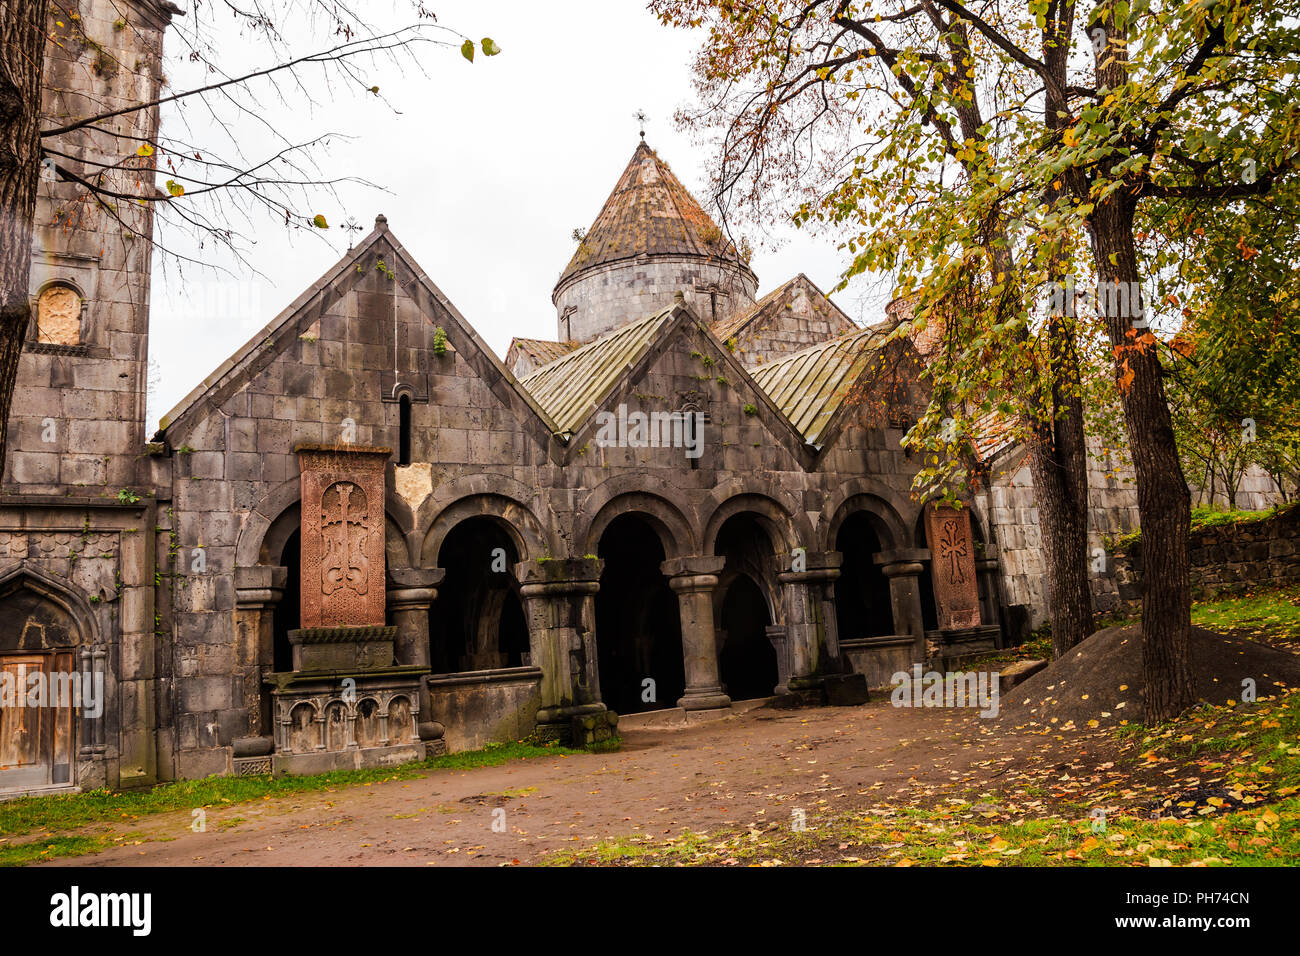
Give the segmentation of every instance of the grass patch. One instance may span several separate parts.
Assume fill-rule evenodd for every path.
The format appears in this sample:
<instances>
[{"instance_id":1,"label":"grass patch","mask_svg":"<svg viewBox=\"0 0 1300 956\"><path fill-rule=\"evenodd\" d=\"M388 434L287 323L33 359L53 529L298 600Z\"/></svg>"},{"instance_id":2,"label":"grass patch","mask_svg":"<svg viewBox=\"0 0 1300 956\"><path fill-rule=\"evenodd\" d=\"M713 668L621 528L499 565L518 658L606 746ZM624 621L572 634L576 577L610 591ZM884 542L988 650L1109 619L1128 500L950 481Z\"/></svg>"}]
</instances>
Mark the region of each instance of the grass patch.
<instances>
[{"instance_id":1,"label":"grass patch","mask_svg":"<svg viewBox=\"0 0 1300 956\"><path fill-rule=\"evenodd\" d=\"M507 763L516 760L587 752L554 745L546 746L517 742L492 744L480 750L445 755L396 767L337 771L307 776L224 776L173 782L142 791L116 792L103 789L76 794L24 797L0 803L0 837L10 837L41 831L64 831L98 823L126 823L148 815L195 808L235 804L249 801L396 780L419 779L432 770L464 770Z\"/></svg>"},{"instance_id":2,"label":"grass patch","mask_svg":"<svg viewBox=\"0 0 1300 956\"><path fill-rule=\"evenodd\" d=\"M93 853L105 848L109 842L107 838L83 836L59 836L32 842L13 845L0 844L0 867L13 867L42 862L59 857L76 856Z\"/></svg>"},{"instance_id":3,"label":"grass patch","mask_svg":"<svg viewBox=\"0 0 1300 956\"><path fill-rule=\"evenodd\" d=\"M1195 603L1192 608L1191 618L1193 625L1217 631L1232 630L1266 632L1272 637L1283 642L1300 641L1300 584L1263 590L1236 596L1226 596L1212 600Z\"/></svg>"}]
</instances>

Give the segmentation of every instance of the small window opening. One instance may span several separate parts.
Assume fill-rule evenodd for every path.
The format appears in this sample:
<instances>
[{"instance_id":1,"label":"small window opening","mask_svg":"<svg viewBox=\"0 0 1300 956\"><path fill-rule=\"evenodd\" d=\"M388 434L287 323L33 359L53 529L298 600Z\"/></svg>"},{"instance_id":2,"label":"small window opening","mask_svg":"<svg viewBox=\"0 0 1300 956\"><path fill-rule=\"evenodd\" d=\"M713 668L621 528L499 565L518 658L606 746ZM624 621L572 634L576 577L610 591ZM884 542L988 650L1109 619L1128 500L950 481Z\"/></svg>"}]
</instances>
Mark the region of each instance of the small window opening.
<instances>
[{"instance_id":1,"label":"small window opening","mask_svg":"<svg viewBox=\"0 0 1300 956\"><path fill-rule=\"evenodd\" d=\"M407 465L411 464L411 399L407 394L400 397L399 410L399 465Z\"/></svg>"}]
</instances>

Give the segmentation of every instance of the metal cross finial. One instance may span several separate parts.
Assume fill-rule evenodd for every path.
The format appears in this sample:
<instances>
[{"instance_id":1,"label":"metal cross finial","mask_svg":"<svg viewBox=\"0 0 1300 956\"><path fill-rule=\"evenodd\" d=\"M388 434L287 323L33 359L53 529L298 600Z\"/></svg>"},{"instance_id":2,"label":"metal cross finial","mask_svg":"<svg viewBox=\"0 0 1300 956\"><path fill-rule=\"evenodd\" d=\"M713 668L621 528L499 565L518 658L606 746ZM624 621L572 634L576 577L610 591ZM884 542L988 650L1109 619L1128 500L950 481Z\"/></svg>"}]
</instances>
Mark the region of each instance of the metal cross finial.
<instances>
[{"instance_id":1,"label":"metal cross finial","mask_svg":"<svg viewBox=\"0 0 1300 956\"><path fill-rule=\"evenodd\" d=\"M645 138L645 125L649 117L643 110L638 110L634 115L634 117L639 123L641 127L640 135L643 142Z\"/></svg>"},{"instance_id":2,"label":"metal cross finial","mask_svg":"<svg viewBox=\"0 0 1300 956\"><path fill-rule=\"evenodd\" d=\"M341 228L349 233L349 244L348 249L351 250L353 244L354 234L363 231L363 227L356 221L354 217L350 217L342 224Z\"/></svg>"}]
</instances>

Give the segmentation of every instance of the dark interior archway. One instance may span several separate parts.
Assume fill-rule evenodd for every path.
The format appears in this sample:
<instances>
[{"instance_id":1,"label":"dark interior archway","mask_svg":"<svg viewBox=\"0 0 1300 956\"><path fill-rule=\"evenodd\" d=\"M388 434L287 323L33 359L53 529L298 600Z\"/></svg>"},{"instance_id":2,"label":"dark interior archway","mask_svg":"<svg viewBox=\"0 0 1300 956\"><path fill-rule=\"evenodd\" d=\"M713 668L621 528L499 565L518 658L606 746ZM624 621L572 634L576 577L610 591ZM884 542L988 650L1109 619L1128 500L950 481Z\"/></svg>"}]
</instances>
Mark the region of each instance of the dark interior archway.
<instances>
[{"instance_id":1,"label":"dark interior archway","mask_svg":"<svg viewBox=\"0 0 1300 956\"><path fill-rule=\"evenodd\" d=\"M723 596L720 617L723 639L719 655L720 678L724 691L734 702L771 696L779 679L778 663L775 649L767 635L766 628L771 622L766 601L760 588L748 575L740 574L732 580Z\"/></svg>"},{"instance_id":2,"label":"dark interior archway","mask_svg":"<svg viewBox=\"0 0 1300 956\"><path fill-rule=\"evenodd\" d=\"M444 539L438 553L438 565L447 572L429 613L430 659L434 674L521 666L529 661L528 632L513 568L519 558L511 536L494 518L472 517L456 525Z\"/></svg>"},{"instance_id":3,"label":"dark interior archway","mask_svg":"<svg viewBox=\"0 0 1300 956\"><path fill-rule=\"evenodd\" d=\"M607 706L618 713L632 713L673 707L685 691L685 682L678 599L659 568L666 555L660 538L643 517L626 513L614 519L601 536L597 554L605 563L595 601L598 664L602 697ZM646 679L653 680L653 699L648 701Z\"/></svg>"},{"instance_id":4,"label":"dark interior archway","mask_svg":"<svg viewBox=\"0 0 1300 956\"><path fill-rule=\"evenodd\" d=\"M780 678L776 651L766 633L766 628L772 621L769 598L776 595L776 543L760 515L750 512L741 512L728 518L719 529L714 552L726 559L721 590L717 597L717 620L719 631L719 672L724 691L735 701L771 696Z\"/></svg>"},{"instance_id":5,"label":"dark interior archway","mask_svg":"<svg viewBox=\"0 0 1300 956\"><path fill-rule=\"evenodd\" d=\"M873 524L873 515L860 511L848 516L840 526L835 539L835 550L842 554L841 574L834 586L837 625L840 640L852 640L895 633L888 581L881 568L873 559L882 549L879 535Z\"/></svg>"},{"instance_id":6,"label":"dark interior archway","mask_svg":"<svg viewBox=\"0 0 1300 956\"><path fill-rule=\"evenodd\" d=\"M273 671L286 672L293 669L291 645L288 636L289 631L298 629L301 625L301 561L300 532L296 529L287 537L279 563L287 569L286 582L282 596L275 606L273 617Z\"/></svg>"},{"instance_id":7,"label":"dark interior archway","mask_svg":"<svg viewBox=\"0 0 1300 956\"><path fill-rule=\"evenodd\" d=\"M923 622L923 626L926 631L934 630L938 628L937 609L935 601L931 559L922 562L923 571L918 580ZM924 507L917 522L914 534L918 547L929 548L925 525Z\"/></svg>"}]
</instances>

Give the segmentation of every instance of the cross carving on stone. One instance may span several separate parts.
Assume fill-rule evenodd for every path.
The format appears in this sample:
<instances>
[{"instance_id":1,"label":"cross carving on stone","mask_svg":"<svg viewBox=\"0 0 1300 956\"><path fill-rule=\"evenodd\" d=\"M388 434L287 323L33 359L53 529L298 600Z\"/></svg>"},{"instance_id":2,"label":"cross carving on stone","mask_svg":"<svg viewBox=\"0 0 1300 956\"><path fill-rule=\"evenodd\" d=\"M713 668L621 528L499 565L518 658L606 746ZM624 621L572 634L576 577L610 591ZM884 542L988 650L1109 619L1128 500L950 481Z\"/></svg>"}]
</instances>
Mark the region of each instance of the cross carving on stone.
<instances>
[{"instance_id":1,"label":"cross carving on stone","mask_svg":"<svg viewBox=\"0 0 1300 956\"><path fill-rule=\"evenodd\" d=\"M954 519L944 520L940 540L940 560L946 559L948 563L948 578L951 583L965 583L964 563L960 560L968 555L967 543L959 521Z\"/></svg>"},{"instance_id":2,"label":"cross carving on stone","mask_svg":"<svg viewBox=\"0 0 1300 956\"><path fill-rule=\"evenodd\" d=\"M322 593L328 596L345 587L363 596L368 591L369 560L365 553L365 542L371 531L366 496L358 486L349 482L337 482L326 490L322 498L322 521L321 530L323 546L322 575ZM359 500L353 501L353 492Z\"/></svg>"}]
</instances>

